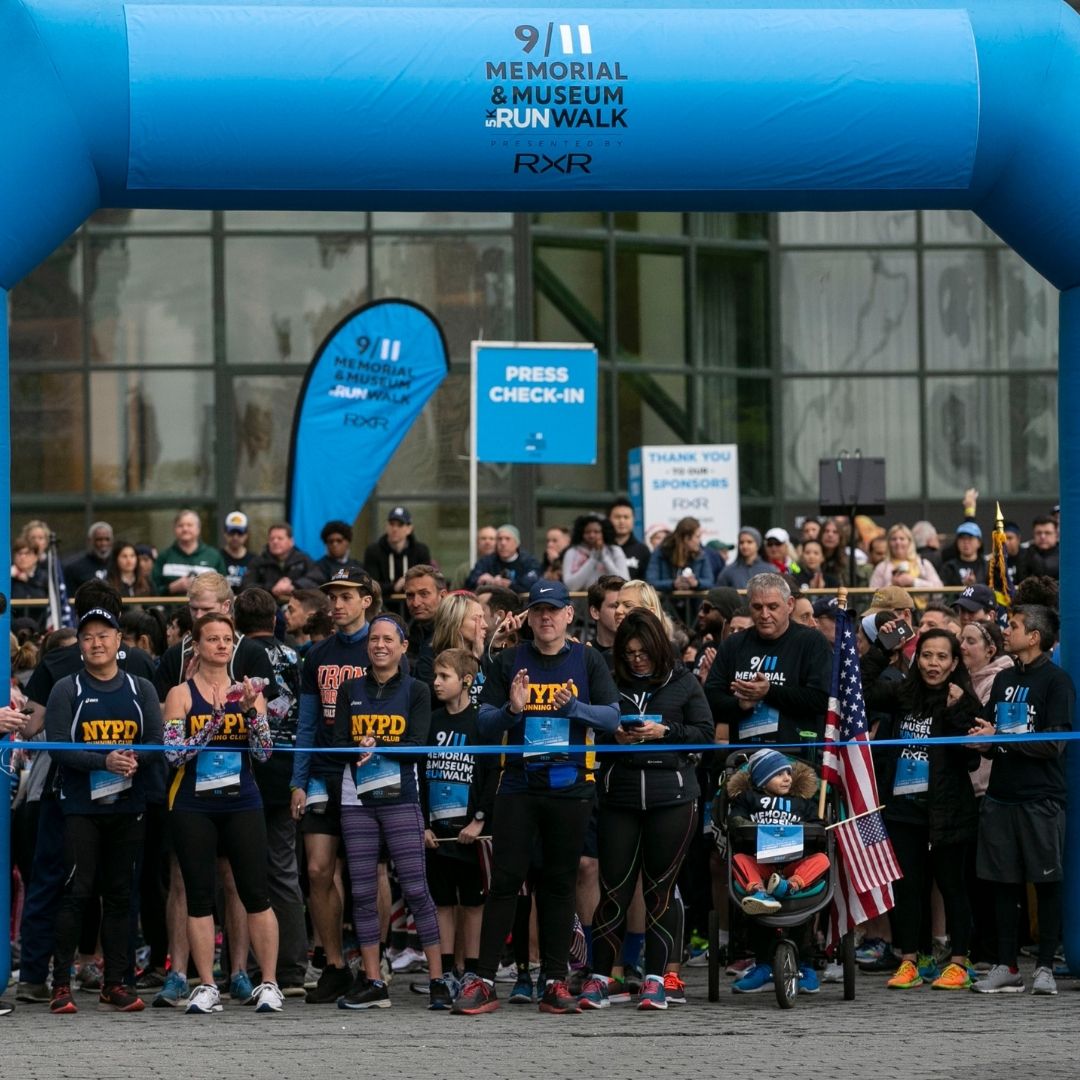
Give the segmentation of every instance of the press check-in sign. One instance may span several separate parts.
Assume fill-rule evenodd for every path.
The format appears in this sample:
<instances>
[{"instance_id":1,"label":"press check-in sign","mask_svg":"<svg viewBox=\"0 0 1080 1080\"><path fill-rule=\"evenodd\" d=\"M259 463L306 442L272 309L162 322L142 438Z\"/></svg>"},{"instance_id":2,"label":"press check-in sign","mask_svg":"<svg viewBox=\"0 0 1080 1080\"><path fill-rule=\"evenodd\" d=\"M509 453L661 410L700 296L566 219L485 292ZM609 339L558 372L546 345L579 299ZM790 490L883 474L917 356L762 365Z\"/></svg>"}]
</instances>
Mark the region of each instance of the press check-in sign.
<instances>
[{"instance_id":1,"label":"press check-in sign","mask_svg":"<svg viewBox=\"0 0 1080 1080\"><path fill-rule=\"evenodd\" d=\"M475 402L477 461L520 463L595 464L597 456L598 391L598 356L595 346L576 344L473 342L473 381Z\"/></svg>"}]
</instances>

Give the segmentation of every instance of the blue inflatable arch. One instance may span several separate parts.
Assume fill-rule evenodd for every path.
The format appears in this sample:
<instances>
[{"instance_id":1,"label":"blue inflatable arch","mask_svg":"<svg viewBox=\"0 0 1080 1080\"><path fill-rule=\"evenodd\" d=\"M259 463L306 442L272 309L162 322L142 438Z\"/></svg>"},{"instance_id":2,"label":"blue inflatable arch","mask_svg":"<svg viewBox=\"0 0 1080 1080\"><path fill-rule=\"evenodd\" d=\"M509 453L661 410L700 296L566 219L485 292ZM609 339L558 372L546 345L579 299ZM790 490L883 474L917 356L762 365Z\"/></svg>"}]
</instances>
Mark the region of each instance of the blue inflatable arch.
<instances>
[{"instance_id":1,"label":"blue inflatable arch","mask_svg":"<svg viewBox=\"0 0 1080 1080\"><path fill-rule=\"evenodd\" d=\"M1060 437L1063 546L1071 551L1080 537L1080 371L1080 16L1063 0L599 0L524 7L501 0L393 0L290 2L0 0L0 424L0 551L9 546L6 292L99 207L382 209L833 210L969 208L1060 290ZM1064 663L1080 677L1080 607L1063 609ZM1070 807L1067 895L1076 896L1080 866L1080 799ZM1067 950L1074 971L1080 964L1080 910L1074 905L1066 920ZM1080 567L1064 559L1062 589L1075 596ZM6 858L0 853L0 925L7 910ZM1069 753L1071 788L1080 792L1080 754ZM8 798L0 796L0 846L7 843ZM7 933L0 933L0 987L8 971Z\"/></svg>"}]
</instances>

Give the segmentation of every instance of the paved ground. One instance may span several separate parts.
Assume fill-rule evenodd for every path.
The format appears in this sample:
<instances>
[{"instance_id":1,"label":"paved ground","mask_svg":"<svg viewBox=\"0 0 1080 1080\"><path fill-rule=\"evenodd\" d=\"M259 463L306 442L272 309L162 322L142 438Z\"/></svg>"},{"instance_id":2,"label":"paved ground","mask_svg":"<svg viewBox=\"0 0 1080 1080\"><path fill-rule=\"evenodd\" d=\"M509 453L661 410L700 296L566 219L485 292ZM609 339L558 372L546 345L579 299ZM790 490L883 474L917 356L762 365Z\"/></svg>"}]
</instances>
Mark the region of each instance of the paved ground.
<instances>
[{"instance_id":1,"label":"paved ground","mask_svg":"<svg viewBox=\"0 0 1080 1080\"><path fill-rule=\"evenodd\" d=\"M739 1076L823 1077L952 1080L964 1075L984 1080L1073 1080L1080 1072L1080 983L1062 981L1058 998L1006 995L983 998L967 992L887 991L881 976L859 976L857 1001L844 1003L839 986L825 986L817 997L801 997L793 1011L780 1012L771 994L736 998L725 985L721 1002L708 1004L703 971L687 971L690 1004L660 1013L639 1013L627 1006L567 1017L542 1016L532 1007L504 1005L498 1013L472 1018L427 1013L424 999L407 992L407 977L397 978L390 1009L356 1014L288 999L285 1013L265 1017L227 1003L223 1014L203 1018L150 1009L134 1016L98 1014L94 994L78 994L82 1011L76 1016L52 1017L44 1006L20 1005L14 1014L0 1019L0 1076L7 1080L56 1080L69 1077L147 1080L182 1075L195 1078L314 1078L361 1072L365 1077L455 1078L668 1077L672 1080L734 1072Z\"/></svg>"}]
</instances>

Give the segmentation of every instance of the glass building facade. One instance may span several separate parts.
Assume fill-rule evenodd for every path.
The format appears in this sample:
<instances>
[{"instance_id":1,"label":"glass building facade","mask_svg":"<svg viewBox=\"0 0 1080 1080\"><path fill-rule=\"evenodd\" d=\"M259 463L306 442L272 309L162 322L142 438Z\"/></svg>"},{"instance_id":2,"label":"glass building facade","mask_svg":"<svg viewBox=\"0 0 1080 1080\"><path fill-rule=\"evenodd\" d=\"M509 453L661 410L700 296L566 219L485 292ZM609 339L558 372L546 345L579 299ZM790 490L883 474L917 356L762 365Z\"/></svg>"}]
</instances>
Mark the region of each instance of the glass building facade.
<instances>
[{"instance_id":1,"label":"glass building facade","mask_svg":"<svg viewBox=\"0 0 1080 1080\"><path fill-rule=\"evenodd\" d=\"M594 341L600 350L600 442L596 466L480 467L481 520L516 519L535 551L545 525L561 523L625 490L627 451L640 444L738 442L744 516L756 525L785 524L817 507L817 460L844 449L887 458L889 520L928 517L946 531L958 520L960 494L971 485L1023 523L1057 500L1057 293L967 212L822 214L456 214L107 211L99 213L11 292L12 525L41 516L59 532L65 552L78 549L90 521L107 518L125 538L167 543L175 509L189 505L203 513L208 539L231 508L251 516L253 546L262 547L266 525L282 516L292 412L305 368L327 332L355 306L391 295L423 303L441 321L451 348L452 371L393 458L367 507L357 508L358 546L381 531L385 511L399 501L412 508L418 534L451 566L467 553L468 347L472 339Z\"/></svg>"}]
</instances>

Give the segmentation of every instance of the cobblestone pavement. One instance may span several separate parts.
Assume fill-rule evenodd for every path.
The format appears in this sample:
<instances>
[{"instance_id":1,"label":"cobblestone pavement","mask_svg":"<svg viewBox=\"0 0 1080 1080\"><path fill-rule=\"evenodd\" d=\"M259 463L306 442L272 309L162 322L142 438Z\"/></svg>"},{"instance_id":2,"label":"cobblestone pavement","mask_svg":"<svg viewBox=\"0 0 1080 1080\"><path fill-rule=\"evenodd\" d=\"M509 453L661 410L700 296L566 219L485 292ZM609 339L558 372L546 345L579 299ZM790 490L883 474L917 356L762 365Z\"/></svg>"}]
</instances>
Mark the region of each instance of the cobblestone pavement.
<instances>
[{"instance_id":1,"label":"cobblestone pavement","mask_svg":"<svg viewBox=\"0 0 1080 1080\"><path fill-rule=\"evenodd\" d=\"M75 1016L50 1016L45 1006L19 1005L14 1014L0 1019L0 1076L6 1080L61 1080L65 1078L152 1080L182 1075L195 1078L320 1078L359 1068L371 1078L582 1077L701 1077L726 1074L873 1079L903 1076L931 1080L966 1075L983 1080L1073 1080L1080 1072L1080 983L1062 980L1057 998L1005 995L984 998L967 992L887 991L882 977L860 975L855 1002L844 1003L840 986L827 985L814 997L802 996L793 1011L780 1011L771 992L745 997L732 996L726 979L720 1003L707 1003L704 971L687 970L689 1004L659 1013L639 1013L628 1006L564 1017L540 1015L534 1007L504 1005L497 1013L471 1018L426 1012L426 999L408 992L408 977L399 976L391 990L393 1008L357 1014L288 998L283 1014L266 1016L227 1003L222 1014L200 1018L152 1008L136 1015L98 1014L95 994L77 994L81 1011Z\"/></svg>"}]
</instances>

